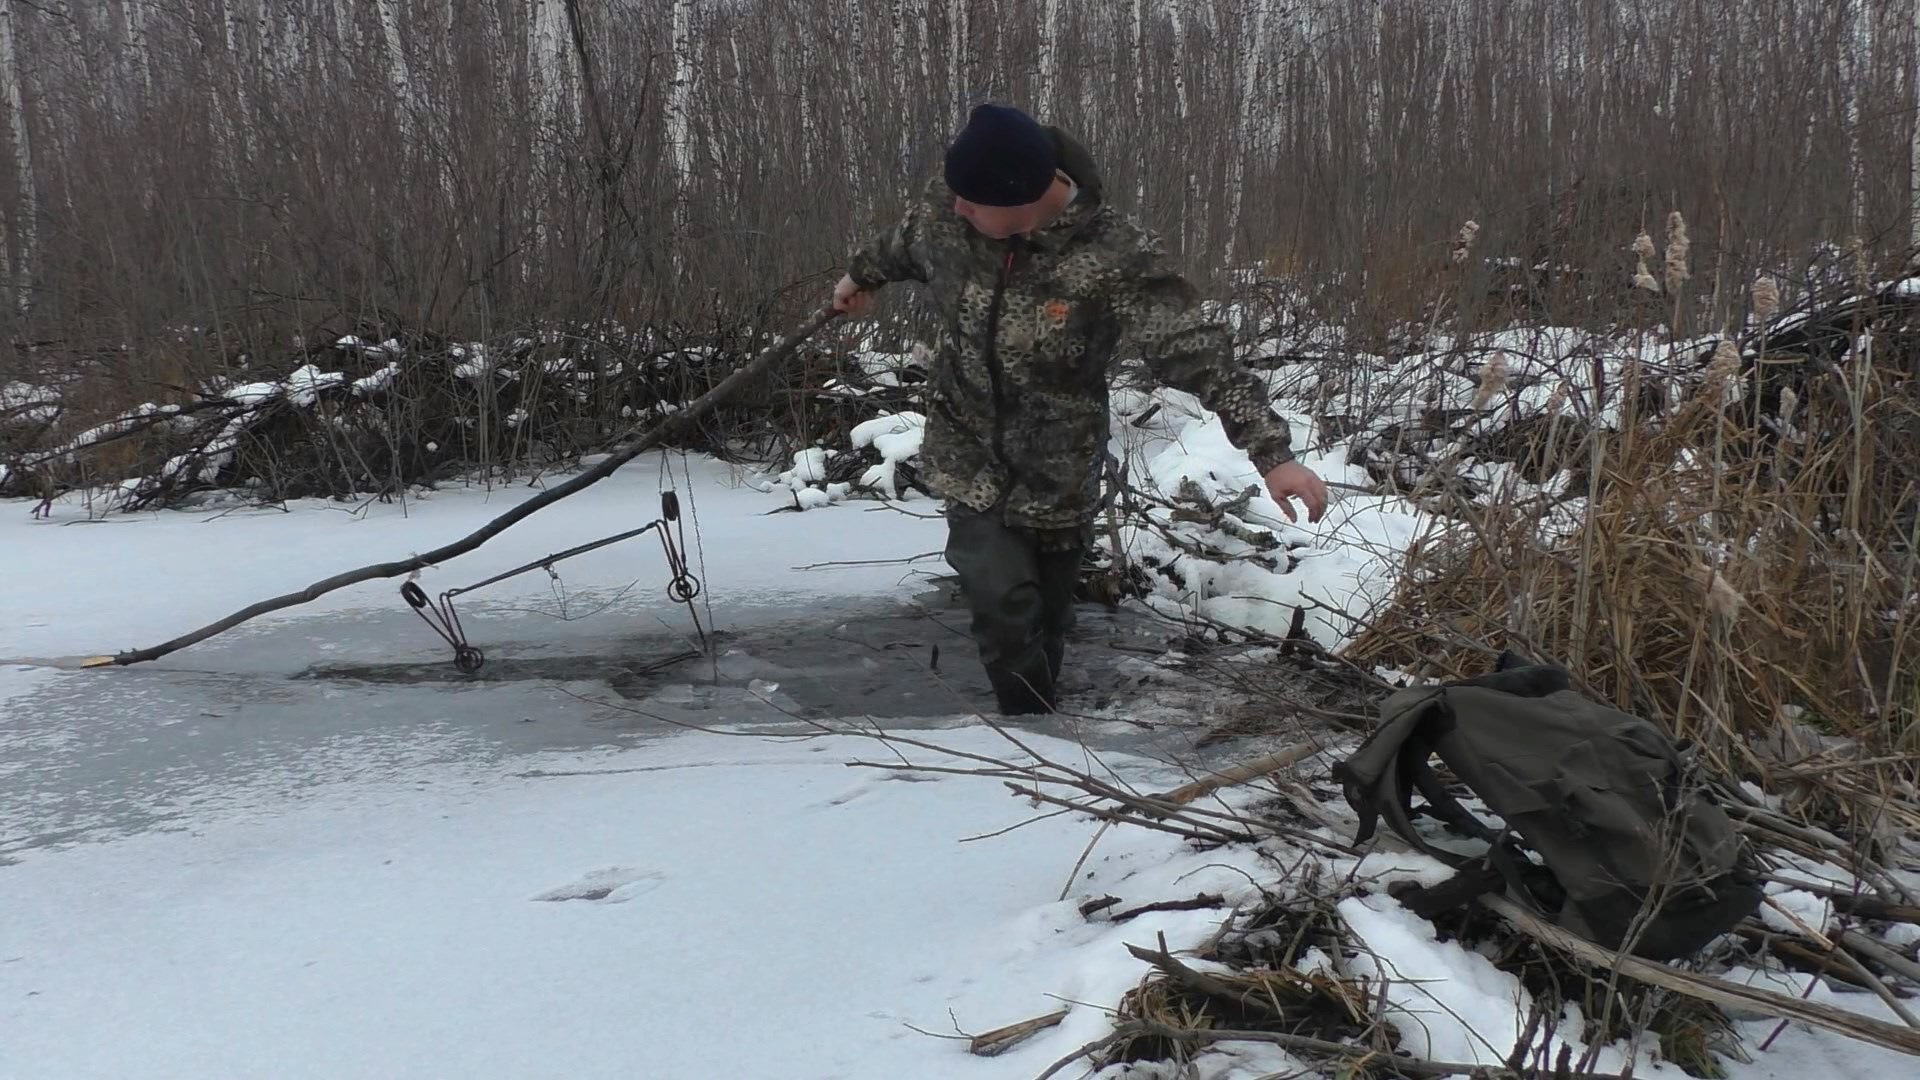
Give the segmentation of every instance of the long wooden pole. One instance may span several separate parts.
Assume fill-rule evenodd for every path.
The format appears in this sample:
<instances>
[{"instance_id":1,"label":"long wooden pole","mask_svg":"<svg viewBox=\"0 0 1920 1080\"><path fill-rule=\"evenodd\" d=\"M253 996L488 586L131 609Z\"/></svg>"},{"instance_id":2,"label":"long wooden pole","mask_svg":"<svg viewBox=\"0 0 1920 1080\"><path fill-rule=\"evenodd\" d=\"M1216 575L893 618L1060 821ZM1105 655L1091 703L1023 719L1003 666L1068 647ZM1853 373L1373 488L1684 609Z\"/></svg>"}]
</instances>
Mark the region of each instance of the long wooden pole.
<instances>
[{"instance_id":1,"label":"long wooden pole","mask_svg":"<svg viewBox=\"0 0 1920 1080\"><path fill-rule=\"evenodd\" d=\"M156 646L88 659L82 667L123 666L150 661L199 643L264 614L310 602L332 591L371 580L395 577L469 553L521 520L606 478L638 455L688 434L717 407L748 384L762 379L775 365L787 359L805 341L840 314L829 307L816 313L808 322L723 379L717 386L614 451L602 462L520 504L465 537L412 558L369 565L318 581L299 591L260 601L206 626Z\"/></svg>"}]
</instances>

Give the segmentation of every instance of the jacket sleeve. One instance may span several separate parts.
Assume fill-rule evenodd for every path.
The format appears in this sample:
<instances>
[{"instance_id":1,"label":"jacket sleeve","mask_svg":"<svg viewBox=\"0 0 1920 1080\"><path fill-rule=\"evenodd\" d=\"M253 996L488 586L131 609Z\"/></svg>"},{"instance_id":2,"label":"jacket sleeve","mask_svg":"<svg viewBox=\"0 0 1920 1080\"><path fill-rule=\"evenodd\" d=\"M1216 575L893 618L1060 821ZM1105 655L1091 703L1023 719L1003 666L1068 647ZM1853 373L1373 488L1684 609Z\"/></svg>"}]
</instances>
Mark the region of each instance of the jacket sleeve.
<instances>
[{"instance_id":1,"label":"jacket sleeve","mask_svg":"<svg viewBox=\"0 0 1920 1080\"><path fill-rule=\"evenodd\" d=\"M852 255L846 273L861 289L874 290L889 283L911 280L925 282L928 276L921 240L922 220L925 210L925 199L913 199L894 226Z\"/></svg>"},{"instance_id":2,"label":"jacket sleeve","mask_svg":"<svg viewBox=\"0 0 1920 1080\"><path fill-rule=\"evenodd\" d=\"M1118 291L1116 307L1125 331L1140 345L1152 376L1165 385L1194 394L1203 405L1220 416L1227 438L1246 453L1262 474L1294 459L1289 424L1272 410L1267 385L1233 358L1231 331L1225 324L1205 317L1196 289L1171 267L1152 235L1137 231L1131 238L1130 257Z\"/></svg>"}]
</instances>

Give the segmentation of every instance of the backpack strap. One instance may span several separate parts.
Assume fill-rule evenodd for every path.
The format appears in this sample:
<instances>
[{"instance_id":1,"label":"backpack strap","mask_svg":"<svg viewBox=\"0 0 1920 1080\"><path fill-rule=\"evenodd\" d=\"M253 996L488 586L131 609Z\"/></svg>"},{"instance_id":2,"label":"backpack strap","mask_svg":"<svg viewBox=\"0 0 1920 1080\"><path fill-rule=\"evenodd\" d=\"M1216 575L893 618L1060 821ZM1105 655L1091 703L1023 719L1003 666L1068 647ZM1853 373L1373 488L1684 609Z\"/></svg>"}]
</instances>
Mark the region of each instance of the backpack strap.
<instances>
[{"instance_id":1,"label":"backpack strap","mask_svg":"<svg viewBox=\"0 0 1920 1080\"><path fill-rule=\"evenodd\" d=\"M1413 783L1425 798L1432 815L1450 826L1477 839L1493 842L1496 834L1455 797L1427 762L1428 746L1409 746L1409 759L1401 764L1411 775Z\"/></svg>"},{"instance_id":2,"label":"backpack strap","mask_svg":"<svg viewBox=\"0 0 1920 1080\"><path fill-rule=\"evenodd\" d=\"M1401 836L1431 856L1455 868L1456 873L1442 884L1418 891L1419 912L1431 919L1431 912L1466 905L1482 894L1498 891L1503 882L1512 898L1544 914L1559 905L1543 906L1525 871L1534 867L1517 851L1513 831L1504 825L1497 833L1461 803L1440 779L1427 760L1436 751L1446 761L1443 748L1457 721L1443 693L1427 722L1404 742L1398 765L1404 778L1425 797L1431 815L1457 830L1489 845L1484 856L1465 857L1430 845L1409 826ZM1525 668L1526 688L1538 696L1552 692L1553 675L1541 679L1541 668Z\"/></svg>"},{"instance_id":3,"label":"backpack strap","mask_svg":"<svg viewBox=\"0 0 1920 1080\"><path fill-rule=\"evenodd\" d=\"M1436 701L1433 713L1419 729L1409 735L1399 750L1396 766L1398 784L1392 809L1399 812L1388 814L1389 824L1398 835L1424 853L1457 869L1475 861L1468 857L1436 847L1419 834L1412 824L1411 793L1417 789L1425 799L1431 813L1442 821L1478 838L1491 839L1492 832L1451 794L1427 762L1442 734L1451 730L1452 718L1443 696Z\"/></svg>"}]
</instances>

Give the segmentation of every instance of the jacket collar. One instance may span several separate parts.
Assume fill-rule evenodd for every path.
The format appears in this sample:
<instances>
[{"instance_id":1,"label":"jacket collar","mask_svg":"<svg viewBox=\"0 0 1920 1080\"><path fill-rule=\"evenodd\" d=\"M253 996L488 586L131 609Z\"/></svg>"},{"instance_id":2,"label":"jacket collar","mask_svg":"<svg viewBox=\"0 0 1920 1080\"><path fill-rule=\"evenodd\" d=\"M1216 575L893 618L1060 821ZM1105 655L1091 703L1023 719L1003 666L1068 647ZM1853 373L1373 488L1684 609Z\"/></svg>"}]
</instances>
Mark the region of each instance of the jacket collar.
<instances>
[{"instance_id":1,"label":"jacket collar","mask_svg":"<svg viewBox=\"0 0 1920 1080\"><path fill-rule=\"evenodd\" d=\"M1052 136L1059 154L1061 169L1076 185L1076 196L1054 220L1027 238L1028 245L1047 250L1057 250L1068 242L1100 213L1104 206L1104 192L1102 178L1086 147L1057 126L1049 126L1045 129Z\"/></svg>"}]
</instances>

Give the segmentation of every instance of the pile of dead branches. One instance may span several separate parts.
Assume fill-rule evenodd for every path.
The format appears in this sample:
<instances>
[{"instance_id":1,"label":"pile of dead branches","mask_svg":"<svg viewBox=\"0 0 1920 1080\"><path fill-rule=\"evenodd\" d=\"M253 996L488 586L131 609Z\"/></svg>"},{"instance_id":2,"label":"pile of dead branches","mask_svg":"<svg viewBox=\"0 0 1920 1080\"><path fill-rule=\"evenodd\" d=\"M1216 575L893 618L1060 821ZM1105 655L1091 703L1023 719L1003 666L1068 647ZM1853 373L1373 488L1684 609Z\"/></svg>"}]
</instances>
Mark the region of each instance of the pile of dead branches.
<instances>
[{"instance_id":1,"label":"pile of dead branches","mask_svg":"<svg viewBox=\"0 0 1920 1080\"><path fill-rule=\"evenodd\" d=\"M303 497L388 496L476 471L549 467L576 461L702 395L766 343L749 327L716 327L702 332L609 325L532 328L490 341L454 341L434 334L374 326L268 358L243 352L222 360L216 374L115 412L100 412L84 370L112 360L74 358L61 385L11 384L0 398L0 497L34 495L65 488L107 488L123 510L173 506L201 493L230 490L265 503ZM809 346L769 382L737 393L706 420L689 449L729 457L759 453L843 433L869 405L857 392L899 384L841 343Z\"/></svg>"},{"instance_id":2,"label":"pile of dead branches","mask_svg":"<svg viewBox=\"0 0 1920 1080\"><path fill-rule=\"evenodd\" d=\"M1810 296L1785 314L1770 309L1779 292L1769 281L1750 332L1667 341L1655 333L1618 327L1600 332L1545 325L1418 342L1388 356L1358 354L1315 367L1291 393L1313 414L1323 440L1346 446L1347 461L1365 468L1383 493L1409 495L1439 513L1458 497L1481 505L1524 495L1559 503L1582 497L1595 481L1591 449L1621 436L1631 425L1672 414L1710 377L1744 387L1749 425L1756 438L1732 447L1743 452L1779 437L1765 418L1781 419L1781 403L1806 403L1835 372L1854 369L1861 334L1873 340L1871 366L1900 379L1912 379L1920 319L1920 276L1873 285L1845 282ZM1733 340L1735 370L1728 378L1723 338Z\"/></svg>"},{"instance_id":3,"label":"pile of dead branches","mask_svg":"<svg viewBox=\"0 0 1920 1080\"><path fill-rule=\"evenodd\" d=\"M1349 809L1324 788L1326 768L1352 739L1312 740L1230 767L1199 771L1181 788L1150 793L1038 753L1018 734L999 727L1011 746L1006 760L946 750L929 741L879 735L903 760L859 764L882 770L923 770L904 756L927 749L969 760L941 771L995 780L1040 812L1077 811L1108 829L1134 827L1172 834L1203 850L1252 845L1274 869L1273 879L1254 881L1255 902L1202 893L1164 898L1092 896L1078 904L1089 923L1125 923L1152 910L1220 910L1220 928L1195 947L1175 951L1161 938L1123 944L1146 968L1139 983L1115 1005L1112 1031L1053 1064L1042 1076L1078 1075L1131 1061L1191 1069L1212 1050L1232 1044L1267 1043L1324 1074L1419 1078L1492 1075L1549 1078L1598 1076L1602 1048L1657 1040L1660 1056L1699 1077L1723 1077L1726 1061L1763 1052L1790 1022L1920 1057L1920 907L1909 884L1920 869L1920 821L1911 802L1866 846L1772 795L1733 785L1721 792L1762 865L1769 892L1762 910L1683 965L1653 962L1598 946L1541 921L1496 892L1470 906L1438 915L1430 932L1467 962L1486 962L1515 979L1517 1016L1525 1018L1501 1064L1427 1059L1411 1048L1409 1024L1447 1024L1444 1009L1411 1016L1400 1000L1413 991L1390 975L1398 958L1377 956L1343 914L1343 902L1360 898L1391 907L1419 865L1365 860L1346 841L1356 825ZM1060 1011L974 1038L974 1053L997 1054L1062 1020ZM1816 980L1841 997L1877 997L1901 1022L1883 1022L1857 1011L1808 999ZM1799 994L1764 989L1741 972L1797 971L1808 988ZM1409 857L1398 837L1382 832L1376 850ZM1068 875L1077 880L1092 845Z\"/></svg>"}]
</instances>

